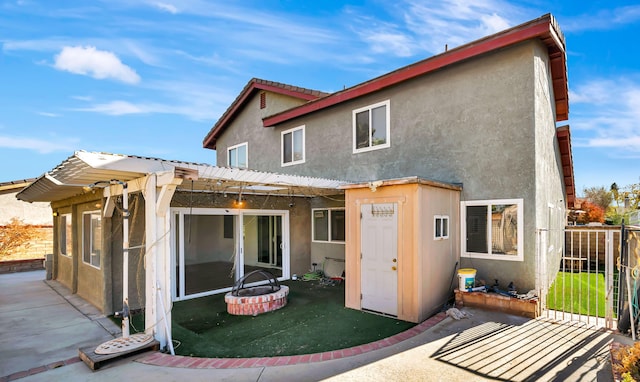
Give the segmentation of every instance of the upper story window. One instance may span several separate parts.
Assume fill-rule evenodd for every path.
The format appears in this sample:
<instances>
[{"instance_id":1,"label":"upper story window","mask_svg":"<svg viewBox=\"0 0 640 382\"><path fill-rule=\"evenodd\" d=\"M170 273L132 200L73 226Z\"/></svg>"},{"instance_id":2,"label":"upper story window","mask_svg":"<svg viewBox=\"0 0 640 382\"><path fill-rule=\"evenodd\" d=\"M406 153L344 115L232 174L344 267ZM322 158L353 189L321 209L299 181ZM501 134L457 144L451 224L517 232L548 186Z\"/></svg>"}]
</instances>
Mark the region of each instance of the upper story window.
<instances>
[{"instance_id":1,"label":"upper story window","mask_svg":"<svg viewBox=\"0 0 640 382\"><path fill-rule=\"evenodd\" d=\"M101 211L92 211L83 213L82 228L82 242L83 262L99 269L100 267L100 261L102 242Z\"/></svg>"},{"instance_id":2,"label":"upper story window","mask_svg":"<svg viewBox=\"0 0 640 382\"><path fill-rule=\"evenodd\" d=\"M59 250L61 255L71 257L72 255L72 221L71 214L62 214L59 218Z\"/></svg>"},{"instance_id":3,"label":"upper story window","mask_svg":"<svg viewBox=\"0 0 640 382\"><path fill-rule=\"evenodd\" d=\"M449 216L443 215L434 215L434 239L438 240L449 239Z\"/></svg>"},{"instance_id":4,"label":"upper story window","mask_svg":"<svg viewBox=\"0 0 640 382\"><path fill-rule=\"evenodd\" d=\"M305 136L304 138L305 125L287 130L282 132L281 147L281 165L286 166L305 162Z\"/></svg>"},{"instance_id":5,"label":"upper story window","mask_svg":"<svg viewBox=\"0 0 640 382\"><path fill-rule=\"evenodd\" d=\"M462 252L461 256L465 257L521 261L523 260L523 199L506 199L504 200L472 201L461 202L462 241L461 246Z\"/></svg>"},{"instance_id":6,"label":"upper story window","mask_svg":"<svg viewBox=\"0 0 640 382\"><path fill-rule=\"evenodd\" d=\"M229 147L227 150L228 154L227 158L228 160L227 162L229 167L246 168L248 167L248 143L246 142L233 146Z\"/></svg>"},{"instance_id":7,"label":"upper story window","mask_svg":"<svg viewBox=\"0 0 640 382\"><path fill-rule=\"evenodd\" d=\"M356 153L390 147L390 115L389 110L391 101L388 100L362 108L353 111L353 152Z\"/></svg>"},{"instance_id":8,"label":"upper story window","mask_svg":"<svg viewBox=\"0 0 640 382\"><path fill-rule=\"evenodd\" d=\"M345 243L345 208L324 209L312 209L312 229L313 235L312 240L315 242L334 242Z\"/></svg>"}]
</instances>

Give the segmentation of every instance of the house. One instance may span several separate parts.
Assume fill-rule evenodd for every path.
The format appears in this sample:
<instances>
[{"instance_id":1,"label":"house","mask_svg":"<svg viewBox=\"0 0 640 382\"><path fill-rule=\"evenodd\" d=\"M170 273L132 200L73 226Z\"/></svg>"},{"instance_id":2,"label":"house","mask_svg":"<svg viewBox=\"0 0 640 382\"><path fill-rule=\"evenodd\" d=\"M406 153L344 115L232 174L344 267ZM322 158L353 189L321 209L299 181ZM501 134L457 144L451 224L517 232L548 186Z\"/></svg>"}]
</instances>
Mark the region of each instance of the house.
<instances>
[{"instance_id":1,"label":"house","mask_svg":"<svg viewBox=\"0 0 640 382\"><path fill-rule=\"evenodd\" d=\"M346 244L347 306L362 309L366 293L361 257L369 234L362 231L362 206L392 203L397 211L415 190L401 190L399 186L414 178L419 185L424 179L459 190L449 195L455 206L436 198L422 201L425 206L439 207L412 217L412 224L399 214L394 229L410 230L412 235L397 243L412 243L387 259L385 267L397 260L398 290L387 288L396 282L392 278L384 288L397 299L399 310L412 306L401 318L418 321L434 310L448 286L436 294L440 297L428 303L415 294L431 292L451 278L455 264L475 269L491 285L496 278L505 285L512 281L521 291L536 289L537 272L555 274L562 248L559 236L535 234L563 228L567 209L575 198L569 126L556 127L558 122L568 120L568 92L564 37L552 15L545 16L402 68L361 84L304 102L305 91L286 85L253 78L205 138L204 147L216 150L218 165L246 166L258 170L345 180L362 186L345 188ZM449 225L446 252L450 259L438 258L429 241L439 239L436 229L443 220ZM326 252L338 257L343 251L342 245L313 241L311 257L319 261ZM319 197L311 203L316 210L336 208ZM556 248L543 259L536 256L536 246ZM415 215L417 205L403 210ZM429 282L423 278L445 273ZM382 312L396 315L394 308ZM369 193L360 192L373 184ZM384 189L385 198L378 199Z\"/></svg>"},{"instance_id":2,"label":"house","mask_svg":"<svg viewBox=\"0 0 640 382\"><path fill-rule=\"evenodd\" d=\"M21 246L13 253L8 257L3 258L3 260L19 260L25 266L29 266L28 269L32 266L42 267L42 262L38 265L38 260L44 259L46 254L52 253L53 249L53 238L51 212L49 203L26 203L16 199L16 194L33 182L36 178L31 178L4 182L0 183L0 229L5 229L15 218L22 224L28 226L34 238L27 246ZM23 267L17 263L12 266L17 269ZM27 262L34 263L30 265L21 260L35 260ZM1 267L0 272L3 271L5 267Z\"/></svg>"},{"instance_id":3,"label":"house","mask_svg":"<svg viewBox=\"0 0 640 382\"><path fill-rule=\"evenodd\" d=\"M539 18L416 63L355 86L330 94L270 81L252 78L206 136L202 146L216 151L218 166L104 153L77 152L16 196L23 201L51 201L56 235L55 277L107 313L118 311L126 300L132 308L145 307L147 327L165 344L168 333L156 323L170 323L170 313L163 309L174 301L228 291L236 280L255 269L268 270L281 280L317 267L345 274L347 307L380 313L419 323L441 307L452 293L456 268L476 268L480 277L514 283L521 290L535 289L540 274L556 274L560 260L562 236L539 234L564 227L566 210L575 198L569 126L557 127L557 123L568 119L568 96L564 37L551 14Z\"/></svg>"}]
</instances>

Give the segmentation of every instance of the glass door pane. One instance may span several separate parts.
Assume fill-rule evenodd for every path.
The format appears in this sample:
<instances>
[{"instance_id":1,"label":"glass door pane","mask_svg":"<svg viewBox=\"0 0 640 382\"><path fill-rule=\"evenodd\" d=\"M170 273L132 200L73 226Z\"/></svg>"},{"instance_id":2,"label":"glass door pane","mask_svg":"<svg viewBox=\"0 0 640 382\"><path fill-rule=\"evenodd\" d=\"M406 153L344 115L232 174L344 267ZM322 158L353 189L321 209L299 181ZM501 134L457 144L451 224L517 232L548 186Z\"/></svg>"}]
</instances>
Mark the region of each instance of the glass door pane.
<instances>
[{"instance_id":1,"label":"glass door pane","mask_svg":"<svg viewBox=\"0 0 640 382\"><path fill-rule=\"evenodd\" d=\"M266 270L278 277L282 277L282 216L260 215L244 215L243 237L244 239L243 275L256 270Z\"/></svg>"},{"instance_id":2,"label":"glass door pane","mask_svg":"<svg viewBox=\"0 0 640 382\"><path fill-rule=\"evenodd\" d=\"M185 296L226 288L232 287L235 282L235 265L237 249L235 243L234 235L229 233L229 217L222 215L192 215L184 214L184 262ZM236 220L232 217L231 224Z\"/></svg>"}]
</instances>

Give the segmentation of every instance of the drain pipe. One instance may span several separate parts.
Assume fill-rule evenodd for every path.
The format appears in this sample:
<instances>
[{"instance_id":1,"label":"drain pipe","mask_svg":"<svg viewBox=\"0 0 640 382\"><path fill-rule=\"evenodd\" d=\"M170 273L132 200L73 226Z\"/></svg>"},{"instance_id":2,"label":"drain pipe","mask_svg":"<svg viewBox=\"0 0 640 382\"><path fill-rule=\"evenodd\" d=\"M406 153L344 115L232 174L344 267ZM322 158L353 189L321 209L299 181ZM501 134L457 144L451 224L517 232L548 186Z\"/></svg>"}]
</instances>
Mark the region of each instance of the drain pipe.
<instances>
[{"instance_id":1,"label":"drain pipe","mask_svg":"<svg viewBox=\"0 0 640 382\"><path fill-rule=\"evenodd\" d=\"M126 182L121 182L123 189L123 311L122 328L123 338L126 338L130 336L129 320L128 287L129 287L129 220L128 195L128 186Z\"/></svg>"},{"instance_id":2,"label":"drain pipe","mask_svg":"<svg viewBox=\"0 0 640 382\"><path fill-rule=\"evenodd\" d=\"M171 355L175 355L173 346L172 342L171 331L169 328L166 312L163 300L163 296L161 292L161 289L159 281L156 282L157 295L159 299L162 311L164 322L165 331L167 336L167 341L168 345Z\"/></svg>"},{"instance_id":3,"label":"drain pipe","mask_svg":"<svg viewBox=\"0 0 640 382\"><path fill-rule=\"evenodd\" d=\"M129 274L129 218L128 195L128 186L126 182L115 180L111 180L110 184L120 184L123 188L123 210L122 214L123 218L123 268L123 285L122 289L123 301L123 310L115 313L116 317L121 317L122 319L121 329L123 338L128 338L130 335L130 331L129 318L130 314L128 300Z\"/></svg>"}]
</instances>

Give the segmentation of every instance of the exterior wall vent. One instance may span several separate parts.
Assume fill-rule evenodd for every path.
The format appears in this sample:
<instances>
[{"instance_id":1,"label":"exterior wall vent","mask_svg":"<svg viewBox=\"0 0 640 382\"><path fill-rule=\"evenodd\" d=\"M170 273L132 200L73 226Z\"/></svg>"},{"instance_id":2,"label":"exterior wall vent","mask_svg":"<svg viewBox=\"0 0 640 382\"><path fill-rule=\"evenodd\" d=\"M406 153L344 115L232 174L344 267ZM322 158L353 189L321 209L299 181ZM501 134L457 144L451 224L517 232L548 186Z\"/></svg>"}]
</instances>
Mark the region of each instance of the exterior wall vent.
<instances>
[{"instance_id":1,"label":"exterior wall vent","mask_svg":"<svg viewBox=\"0 0 640 382\"><path fill-rule=\"evenodd\" d=\"M266 106L266 94L265 92L261 92L260 95L260 109L264 109Z\"/></svg>"}]
</instances>

